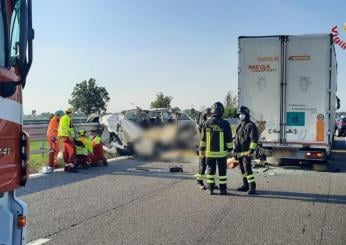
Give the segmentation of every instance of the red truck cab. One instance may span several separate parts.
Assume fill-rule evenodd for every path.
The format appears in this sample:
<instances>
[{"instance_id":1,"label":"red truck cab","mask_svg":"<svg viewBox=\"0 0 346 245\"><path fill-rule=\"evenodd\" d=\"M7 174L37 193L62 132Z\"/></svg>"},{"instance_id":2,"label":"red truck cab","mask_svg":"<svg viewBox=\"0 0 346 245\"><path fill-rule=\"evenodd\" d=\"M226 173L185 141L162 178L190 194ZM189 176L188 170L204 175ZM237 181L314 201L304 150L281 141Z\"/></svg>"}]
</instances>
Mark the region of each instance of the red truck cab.
<instances>
[{"instance_id":1,"label":"red truck cab","mask_svg":"<svg viewBox=\"0 0 346 245\"><path fill-rule=\"evenodd\" d=\"M16 189L21 186L25 185L28 178L28 136L23 130L22 91L26 82L26 78L32 62L32 41L34 37L34 33L32 27L31 0L0 0L0 228L0 244L25 244L26 240L26 215L27 211L26 204L16 197Z\"/></svg>"}]
</instances>

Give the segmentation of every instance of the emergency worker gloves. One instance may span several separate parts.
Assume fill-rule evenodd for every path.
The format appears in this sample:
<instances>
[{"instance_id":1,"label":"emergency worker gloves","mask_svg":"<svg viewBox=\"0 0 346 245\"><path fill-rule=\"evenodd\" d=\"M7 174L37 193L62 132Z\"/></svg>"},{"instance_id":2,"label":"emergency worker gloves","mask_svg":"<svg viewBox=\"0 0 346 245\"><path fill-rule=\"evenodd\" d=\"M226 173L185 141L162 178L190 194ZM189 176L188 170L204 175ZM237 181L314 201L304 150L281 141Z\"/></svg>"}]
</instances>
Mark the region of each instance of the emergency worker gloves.
<instances>
[{"instance_id":1,"label":"emergency worker gloves","mask_svg":"<svg viewBox=\"0 0 346 245\"><path fill-rule=\"evenodd\" d=\"M252 150L246 151L248 152L243 152L239 153L238 151L238 153L234 152L232 153L234 158L237 160L241 159L243 157L252 157L254 155L255 151L251 149Z\"/></svg>"}]
</instances>

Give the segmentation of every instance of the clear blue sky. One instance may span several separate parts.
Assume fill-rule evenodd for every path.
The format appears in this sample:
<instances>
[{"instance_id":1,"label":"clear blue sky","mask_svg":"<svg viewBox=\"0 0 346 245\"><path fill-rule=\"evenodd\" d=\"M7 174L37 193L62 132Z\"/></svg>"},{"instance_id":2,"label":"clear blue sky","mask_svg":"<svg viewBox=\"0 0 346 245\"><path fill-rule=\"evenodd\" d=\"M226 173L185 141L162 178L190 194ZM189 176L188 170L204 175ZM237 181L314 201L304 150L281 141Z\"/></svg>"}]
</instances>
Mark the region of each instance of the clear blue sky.
<instances>
[{"instance_id":1,"label":"clear blue sky","mask_svg":"<svg viewBox=\"0 0 346 245\"><path fill-rule=\"evenodd\" d=\"M342 26L346 21L346 1L265 0L261 1L202 0L33 0L33 19L36 36L34 46L34 61L25 91L25 112L29 113L35 108L39 113L48 111L52 112L65 107L75 84L91 77L95 78L98 84L106 87L110 94L111 99L108 108L112 112L133 107L131 103L147 108L159 90L174 98L173 105L184 108L208 106L217 100L223 100L227 90L237 91L237 36L243 35L301 34L314 33L327 33L335 25ZM339 80L338 93L343 100L341 109L346 110L346 51L336 46L339 69L338 76ZM341 32L342 38L346 41L346 32Z\"/></svg>"}]
</instances>

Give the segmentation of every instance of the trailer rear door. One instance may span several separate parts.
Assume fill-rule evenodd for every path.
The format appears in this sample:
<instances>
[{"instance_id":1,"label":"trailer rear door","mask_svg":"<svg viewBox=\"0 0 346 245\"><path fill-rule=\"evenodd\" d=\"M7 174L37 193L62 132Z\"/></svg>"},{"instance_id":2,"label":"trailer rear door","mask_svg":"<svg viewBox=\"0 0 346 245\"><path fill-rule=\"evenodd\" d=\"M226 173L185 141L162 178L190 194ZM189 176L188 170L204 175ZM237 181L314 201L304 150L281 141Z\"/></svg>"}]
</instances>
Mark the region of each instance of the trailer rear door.
<instances>
[{"instance_id":1,"label":"trailer rear door","mask_svg":"<svg viewBox=\"0 0 346 245\"><path fill-rule=\"evenodd\" d=\"M284 130L284 142L289 143L306 144L315 143L319 144L328 143L327 135L328 111L329 95L328 90L329 82L330 48L328 36L310 35L312 36L289 36L287 43L286 68L286 91L283 93L285 97L284 102L285 111L283 113L285 129Z\"/></svg>"},{"instance_id":2,"label":"trailer rear door","mask_svg":"<svg viewBox=\"0 0 346 245\"><path fill-rule=\"evenodd\" d=\"M262 132L260 141L270 143L278 143L280 138L280 98L281 62L282 49L280 37L262 37L264 38L239 37L239 72L238 76L239 98L239 105L244 105L250 108L251 117L259 126L259 130Z\"/></svg>"}]
</instances>

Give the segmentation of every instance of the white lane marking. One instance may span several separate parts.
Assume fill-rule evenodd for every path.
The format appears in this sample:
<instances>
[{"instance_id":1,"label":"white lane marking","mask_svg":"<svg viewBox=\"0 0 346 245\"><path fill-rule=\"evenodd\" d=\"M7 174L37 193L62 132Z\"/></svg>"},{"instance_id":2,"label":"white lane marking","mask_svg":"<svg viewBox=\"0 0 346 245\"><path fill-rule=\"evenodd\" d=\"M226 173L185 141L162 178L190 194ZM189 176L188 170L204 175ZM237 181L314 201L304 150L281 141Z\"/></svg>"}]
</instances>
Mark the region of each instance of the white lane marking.
<instances>
[{"instance_id":1,"label":"white lane marking","mask_svg":"<svg viewBox=\"0 0 346 245\"><path fill-rule=\"evenodd\" d=\"M41 245L47 243L49 240L50 242L50 239L42 238L39 239L35 241L33 241L27 244L28 245Z\"/></svg>"},{"instance_id":2,"label":"white lane marking","mask_svg":"<svg viewBox=\"0 0 346 245\"><path fill-rule=\"evenodd\" d=\"M0 119L10 121L18 124L22 124L21 119L22 109L22 105L16 101L0 97L1 110L0 111Z\"/></svg>"}]
</instances>

